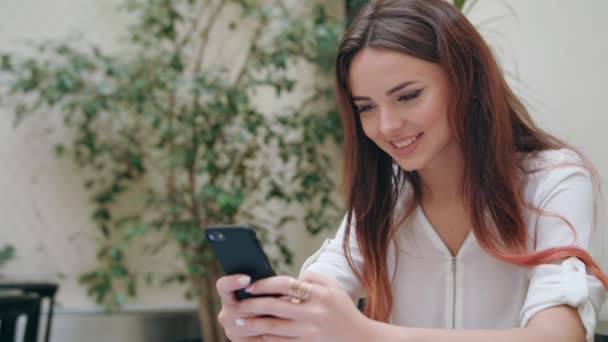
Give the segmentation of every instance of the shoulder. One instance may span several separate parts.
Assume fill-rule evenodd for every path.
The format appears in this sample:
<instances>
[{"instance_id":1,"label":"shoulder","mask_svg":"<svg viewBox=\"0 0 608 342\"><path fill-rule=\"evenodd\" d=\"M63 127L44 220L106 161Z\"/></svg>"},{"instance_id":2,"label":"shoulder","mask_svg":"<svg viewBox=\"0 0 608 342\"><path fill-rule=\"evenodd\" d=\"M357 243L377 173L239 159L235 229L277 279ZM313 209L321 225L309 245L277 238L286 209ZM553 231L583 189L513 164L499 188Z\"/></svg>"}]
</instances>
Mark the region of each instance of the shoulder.
<instances>
[{"instance_id":1,"label":"shoulder","mask_svg":"<svg viewBox=\"0 0 608 342\"><path fill-rule=\"evenodd\" d=\"M593 193L594 183L592 168L577 152L569 149L561 149L557 150L549 150L532 153L523 156L524 182L524 188L526 197L529 203L539 206L553 194L564 189L573 189L578 193L582 195L587 195Z\"/></svg>"},{"instance_id":2,"label":"shoulder","mask_svg":"<svg viewBox=\"0 0 608 342\"><path fill-rule=\"evenodd\" d=\"M581 156L576 152L570 149L560 149L556 150L547 150L520 155L523 160L523 165L526 170L533 173L536 169L542 171L543 169L552 168L559 166L570 166L583 165L584 162Z\"/></svg>"}]
</instances>

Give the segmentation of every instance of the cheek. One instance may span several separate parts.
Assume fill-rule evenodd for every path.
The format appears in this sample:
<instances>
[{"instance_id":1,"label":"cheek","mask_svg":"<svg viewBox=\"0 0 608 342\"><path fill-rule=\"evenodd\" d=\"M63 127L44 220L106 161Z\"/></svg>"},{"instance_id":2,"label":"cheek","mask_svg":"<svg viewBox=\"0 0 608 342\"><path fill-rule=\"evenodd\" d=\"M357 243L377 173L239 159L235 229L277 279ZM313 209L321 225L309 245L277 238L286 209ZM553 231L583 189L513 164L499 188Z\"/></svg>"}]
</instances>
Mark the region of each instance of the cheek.
<instances>
[{"instance_id":1,"label":"cheek","mask_svg":"<svg viewBox=\"0 0 608 342\"><path fill-rule=\"evenodd\" d=\"M436 105L432 103L428 103L423 106L419 107L416 117L417 125L424 131L428 133L445 135L448 130L449 132L449 126L447 110L446 106Z\"/></svg>"}]
</instances>

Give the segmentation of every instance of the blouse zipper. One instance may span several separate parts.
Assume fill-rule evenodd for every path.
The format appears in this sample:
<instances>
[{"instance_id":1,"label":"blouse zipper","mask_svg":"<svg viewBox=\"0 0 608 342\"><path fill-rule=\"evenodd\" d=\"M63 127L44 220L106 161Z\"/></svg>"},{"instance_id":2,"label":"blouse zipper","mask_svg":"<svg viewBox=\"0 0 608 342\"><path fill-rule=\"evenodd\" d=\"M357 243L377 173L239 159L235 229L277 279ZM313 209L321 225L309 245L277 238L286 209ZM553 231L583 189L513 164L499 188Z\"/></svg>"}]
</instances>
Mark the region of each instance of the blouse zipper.
<instances>
[{"instance_id":1,"label":"blouse zipper","mask_svg":"<svg viewBox=\"0 0 608 342\"><path fill-rule=\"evenodd\" d=\"M452 329L455 329L455 314L456 294L456 258L452 256L451 261L452 281L452 311Z\"/></svg>"}]
</instances>

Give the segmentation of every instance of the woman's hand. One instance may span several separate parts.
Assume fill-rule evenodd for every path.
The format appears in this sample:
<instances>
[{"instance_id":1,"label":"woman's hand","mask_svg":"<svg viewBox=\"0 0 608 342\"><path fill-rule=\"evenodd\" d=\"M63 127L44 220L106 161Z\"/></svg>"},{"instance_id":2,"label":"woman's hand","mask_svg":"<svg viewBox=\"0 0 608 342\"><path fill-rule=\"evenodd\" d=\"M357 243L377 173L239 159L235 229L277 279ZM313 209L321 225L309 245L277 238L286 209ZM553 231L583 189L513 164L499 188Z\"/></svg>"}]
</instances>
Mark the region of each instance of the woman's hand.
<instances>
[{"instance_id":1,"label":"woman's hand","mask_svg":"<svg viewBox=\"0 0 608 342\"><path fill-rule=\"evenodd\" d=\"M309 341L313 342L338 341L368 341L375 340L372 336L373 322L360 313L350 298L333 279L314 273L307 273L299 280L311 283L310 297L306 302L292 303L287 296L289 287L294 278L278 276L260 280L246 290L253 294L284 294L283 298L271 297L252 298L237 302L234 298L233 291L246 287L233 277L224 277L217 282L223 305L219 319L229 338L234 341Z\"/></svg>"},{"instance_id":2,"label":"woman's hand","mask_svg":"<svg viewBox=\"0 0 608 342\"><path fill-rule=\"evenodd\" d=\"M221 277L217 282L216 287L221 299L222 307L218 317L218 321L224 328L226 336L233 342L263 342L261 334L252 334L244 330L240 325L243 319L249 316L237 314L237 309L239 302L236 297L235 291L245 288L250 285L251 277L244 275L232 275Z\"/></svg>"}]
</instances>

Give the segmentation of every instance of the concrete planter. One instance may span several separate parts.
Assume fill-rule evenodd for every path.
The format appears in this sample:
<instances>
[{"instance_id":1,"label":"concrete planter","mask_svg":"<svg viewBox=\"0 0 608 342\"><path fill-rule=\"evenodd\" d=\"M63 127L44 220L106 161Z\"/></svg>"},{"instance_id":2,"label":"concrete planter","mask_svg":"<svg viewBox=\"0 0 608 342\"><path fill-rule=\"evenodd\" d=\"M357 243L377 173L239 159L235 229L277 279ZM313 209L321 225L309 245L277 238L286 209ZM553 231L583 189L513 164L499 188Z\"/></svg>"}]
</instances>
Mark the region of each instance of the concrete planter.
<instances>
[{"instance_id":1,"label":"concrete planter","mask_svg":"<svg viewBox=\"0 0 608 342\"><path fill-rule=\"evenodd\" d=\"M190 308L129 308L117 313L107 313L99 309L81 310L64 310L57 308L53 321L50 341L65 342L190 342L199 341L199 328L195 308ZM42 328L46 325L46 319L44 314L40 322ZM39 341L43 341L41 332Z\"/></svg>"}]
</instances>

